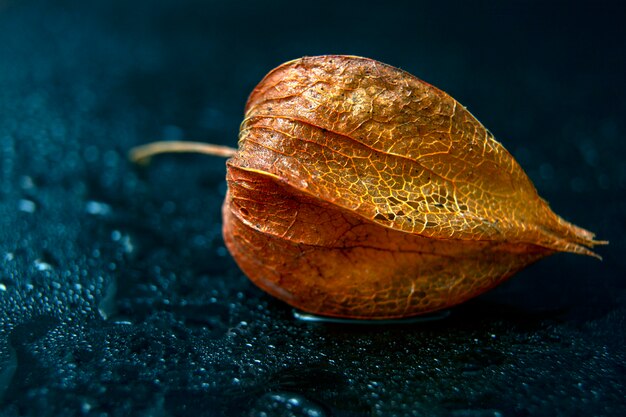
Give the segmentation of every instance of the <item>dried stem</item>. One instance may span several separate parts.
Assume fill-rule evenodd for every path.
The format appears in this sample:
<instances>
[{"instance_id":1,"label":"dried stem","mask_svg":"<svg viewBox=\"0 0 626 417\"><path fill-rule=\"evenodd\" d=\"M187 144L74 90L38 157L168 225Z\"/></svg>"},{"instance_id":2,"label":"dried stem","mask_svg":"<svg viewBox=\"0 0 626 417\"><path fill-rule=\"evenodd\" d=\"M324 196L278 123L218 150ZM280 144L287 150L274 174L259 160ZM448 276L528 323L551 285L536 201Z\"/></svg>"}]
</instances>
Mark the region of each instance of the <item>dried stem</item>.
<instances>
[{"instance_id":1,"label":"dried stem","mask_svg":"<svg viewBox=\"0 0 626 417\"><path fill-rule=\"evenodd\" d=\"M161 141L139 146L131 149L129 153L129 157L133 162L141 164L147 164L154 155L165 153L198 153L215 156L224 157L231 157L236 154L237 149L225 146L211 144L198 142L174 141Z\"/></svg>"}]
</instances>

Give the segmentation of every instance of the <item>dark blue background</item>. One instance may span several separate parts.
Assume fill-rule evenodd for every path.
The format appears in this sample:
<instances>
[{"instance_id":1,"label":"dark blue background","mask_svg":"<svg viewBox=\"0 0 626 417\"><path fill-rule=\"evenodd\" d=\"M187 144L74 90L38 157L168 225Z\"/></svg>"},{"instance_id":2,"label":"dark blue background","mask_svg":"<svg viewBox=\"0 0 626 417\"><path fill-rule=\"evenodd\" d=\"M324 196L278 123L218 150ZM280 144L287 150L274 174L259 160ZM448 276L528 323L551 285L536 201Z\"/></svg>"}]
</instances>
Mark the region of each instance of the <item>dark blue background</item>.
<instances>
[{"instance_id":1,"label":"dark blue background","mask_svg":"<svg viewBox=\"0 0 626 417\"><path fill-rule=\"evenodd\" d=\"M619 2L362 2L60 1L10 0L0 2L0 406L4 415L43 415L424 416L485 416L626 415L626 354L624 330L626 323L626 160L626 30ZM244 278L224 248L220 232L220 205L225 192L224 161L200 156L165 156L143 171L127 163L128 148L157 139L194 139L235 146L245 101L252 88L273 67L300 56L332 53L363 55L400 67L451 94L471 111L513 153L557 213L612 242L598 250L605 260L558 254L523 271L501 287L452 311L450 318L436 323L383 326L305 324L294 320L290 308L262 293Z\"/></svg>"}]
</instances>

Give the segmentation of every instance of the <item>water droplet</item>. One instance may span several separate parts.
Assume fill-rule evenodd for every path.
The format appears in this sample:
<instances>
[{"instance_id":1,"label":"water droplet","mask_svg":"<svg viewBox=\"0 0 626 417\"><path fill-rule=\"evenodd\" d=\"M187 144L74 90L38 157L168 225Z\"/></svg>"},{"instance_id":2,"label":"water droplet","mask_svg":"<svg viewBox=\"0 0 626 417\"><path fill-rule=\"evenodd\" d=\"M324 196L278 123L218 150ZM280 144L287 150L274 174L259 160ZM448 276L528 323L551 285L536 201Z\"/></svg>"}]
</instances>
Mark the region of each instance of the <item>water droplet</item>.
<instances>
[{"instance_id":1,"label":"water droplet","mask_svg":"<svg viewBox=\"0 0 626 417\"><path fill-rule=\"evenodd\" d=\"M108 215L111 211L111 207L107 204L102 202L92 201L88 201L85 206L85 210L88 214L104 216Z\"/></svg>"},{"instance_id":2,"label":"water droplet","mask_svg":"<svg viewBox=\"0 0 626 417\"><path fill-rule=\"evenodd\" d=\"M133 252L134 250L134 246L131 239L129 235L123 234L119 231L114 229L111 233L111 239L116 242L120 242L123 248L125 253L129 254Z\"/></svg>"},{"instance_id":3,"label":"water droplet","mask_svg":"<svg viewBox=\"0 0 626 417\"><path fill-rule=\"evenodd\" d=\"M121 240L122 245L125 253L129 254L133 252L134 250L134 246L129 235L124 235Z\"/></svg>"},{"instance_id":4,"label":"water droplet","mask_svg":"<svg viewBox=\"0 0 626 417\"><path fill-rule=\"evenodd\" d=\"M92 404L87 401L83 401L81 404L81 411L84 413L86 413L90 411L92 407Z\"/></svg>"},{"instance_id":5,"label":"water droplet","mask_svg":"<svg viewBox=\"0 0 626 417\"><path fill-rule=\"evenodd\" d=\"M19 181L20 183L20 187L25 190L31 189L34 188L34 183L31 177L29 176L22 176Z\"/></svg>"},{"instance_id":6,"label":"water droplet","mask_svg":"<svg viewBox=\"0 0 626 417\"><path fill-rule=\"evenodd\" d=\"M103 319L106 320L117 312L117 305L115 299L117 292L117 283L113 278L105 288L103 296L98 305L98 312Z\"/></svg>"},{"instance_id":7,"label":"water droplet","mask_svg":"<svg viewBox=\"0 0 626 417\"><path fill-rule=\"evenodd\" d=\"M264 395L258 399L253 410L249 414L255 416L283 415L311 417L323 417L327 415L323 407L319 405L315 402L301 395L288 392L271 392Z\"/></svg>"},{"instance_id":8,"label":"water droplet","mask_svg":"<svg viewBox=\"0 0 626 417\"><path fill-rule=\"evenodd\" d=\"M42 259L38 259L34 261L35 268L40 271L48 271L53 269L52 265L44 260Z\"/></svg>"},{"instance_id":9,"label":"water droplet","mask_svg":"<svg viewBox=\"0 0 626 417\"><path fill-rule=\"evenodd\" d=\"M36 210L36 205L33 201L25 199L20 199L18 202L18 210L28 213L34 213Z\"/></svg>"}]
</instances>

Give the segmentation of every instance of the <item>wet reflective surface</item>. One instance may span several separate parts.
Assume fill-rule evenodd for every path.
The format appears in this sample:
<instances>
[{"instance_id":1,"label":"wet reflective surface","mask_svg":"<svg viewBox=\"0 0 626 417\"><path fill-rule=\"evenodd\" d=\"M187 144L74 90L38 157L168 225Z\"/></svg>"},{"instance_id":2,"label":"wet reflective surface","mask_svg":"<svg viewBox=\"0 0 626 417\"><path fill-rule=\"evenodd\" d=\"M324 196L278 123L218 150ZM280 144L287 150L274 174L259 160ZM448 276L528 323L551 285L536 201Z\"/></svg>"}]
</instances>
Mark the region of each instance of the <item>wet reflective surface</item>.
<instances>
[{"instance_id":1,"label":"wet reflective surface","mask_svg":"<svg viewBox=\"0 0 626 417\"><path fill-rule=\"evenodd\" d=\"M362 320L333 317L329 317L310 314L296 310L293 310L293 315L295 319L305 322L313 323L341 324L358 326L359 325L379 325L381 326L397 324L412 324L425 323L442 320L450 316L450 310L444 310L422 315L400 319L370 320Z\"/></svg>"},{"instance_id":2,"label":"wet reflective surface","mask_svg":"<svg viewBox=\"0 0 626 417\"><path fill-rule=\"evenodd\" d=\"M625 316L626 186L624 100L624 29L611 9L596 10L597 19L589 19L583 7L474 5L478 10L410 3L405 10L321 4L320 9L284 3L244 7L206 2L0 2L0 410L3 415L20 415L403 416L625 415L626 361ZM318 322L294 318L292 309L259 291L239 271L222 244L220 207L225 193L224 161L197 156L163 156L145 170L129 165L125 152L134 145L160 139L197 139L234 146L247 94L271 67L298 56L333 52L370 56L408 70L459 98L509 148L556 211L612 242L601 250L604 262L561 254L536 264L487 295L452 310L446 319L373 325Z\"/></svg>"}]
</instances>

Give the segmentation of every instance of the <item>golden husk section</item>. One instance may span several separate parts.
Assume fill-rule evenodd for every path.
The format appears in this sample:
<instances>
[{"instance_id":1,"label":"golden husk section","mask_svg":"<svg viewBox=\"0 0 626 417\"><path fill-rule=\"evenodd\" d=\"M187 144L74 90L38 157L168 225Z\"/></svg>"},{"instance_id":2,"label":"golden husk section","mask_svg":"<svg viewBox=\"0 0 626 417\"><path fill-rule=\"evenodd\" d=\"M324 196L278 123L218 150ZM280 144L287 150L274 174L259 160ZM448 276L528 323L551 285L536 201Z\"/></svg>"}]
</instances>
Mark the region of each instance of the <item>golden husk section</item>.
<instances>
[{"instance_id":1,"label":"golden husk section","mask_svg":"<svg viewBox=\"0 0 626 417\"><path fill-rule=\"evenodd\" d=\"M533 243L553 250L592 254L585 246L594 246L593 234L574 226L555 215L537 194L535 188L516 161L466 109L447 94L401 70L365 58L338 56L323 56L292 61L272 71L251 94L241 128L238 153L232 165L255 169L282 178L293 187L342 208L350 210L382 226L428 237L448 239L509 241Z\"/></svg>"},{"instance_id":2,"label":"golden husk section","mask_svg":"<svg viewBox=\"0 0 626 417\"><path fill-rule=\"evenodd\" d=\"M274 178L229 166L228 180L231 186L224 205L224 234L227 246L243 271L262 289L294 306L309 312L326 315L357 318L394 318L426 313L458 304L491 288L523 267L551 252L537 246L483 241L466 241L459 246L458 241L434 239L390 229L365 220L351 212L330 205L300 192Z\"/></svg>"}]
</instances>

